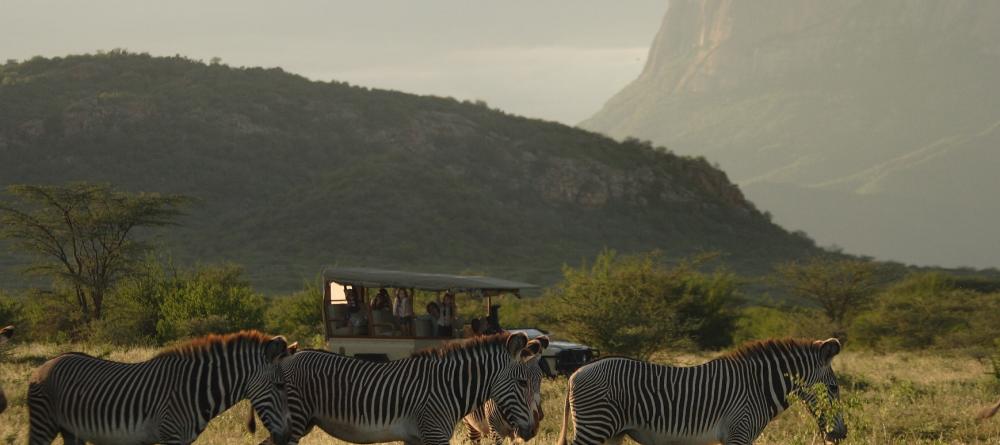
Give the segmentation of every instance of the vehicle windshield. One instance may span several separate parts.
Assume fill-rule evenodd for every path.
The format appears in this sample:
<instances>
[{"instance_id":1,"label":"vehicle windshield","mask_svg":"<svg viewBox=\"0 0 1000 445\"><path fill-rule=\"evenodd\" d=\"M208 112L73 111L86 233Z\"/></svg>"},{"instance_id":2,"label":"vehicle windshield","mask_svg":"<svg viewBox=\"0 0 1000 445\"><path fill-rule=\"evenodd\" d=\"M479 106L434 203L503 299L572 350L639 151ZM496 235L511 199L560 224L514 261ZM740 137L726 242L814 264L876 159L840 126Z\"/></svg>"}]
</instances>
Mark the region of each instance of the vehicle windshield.
<instances>
[{"instance_id":1,"label":"vehicle windshield","mask_svg":"<svg viewBox=\"0 0 1000 445\"><path fill-rule=\"evenodd\" d=\"M508 329L507 331L511 333L522 333L526 335L529 339L533 339L542 336L547 335L541 331L537 329L531 328L521 328L519 329Z\"/></svg>"}]
</instances>

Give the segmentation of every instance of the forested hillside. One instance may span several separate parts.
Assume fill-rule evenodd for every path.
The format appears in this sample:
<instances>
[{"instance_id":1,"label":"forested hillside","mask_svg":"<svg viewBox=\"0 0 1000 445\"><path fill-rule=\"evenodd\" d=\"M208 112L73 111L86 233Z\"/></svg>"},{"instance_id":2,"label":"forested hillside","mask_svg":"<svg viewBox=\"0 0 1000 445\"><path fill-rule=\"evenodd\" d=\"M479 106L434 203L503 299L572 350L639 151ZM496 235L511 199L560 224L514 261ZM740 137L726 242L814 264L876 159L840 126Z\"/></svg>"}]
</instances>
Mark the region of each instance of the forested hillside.
<instances>
[{"instance_id":1,"label":"forested hillside","mask_svg":"<svg viewBox=\"0 0 1000 445\"><path fill-rule=\"evenodd\" d=\"M637 142L618 143L606 137L554 123L512 116L480 104L308 80L277 69L243 68L115 51L105 54L13 62L0 66L0 184L59 184L74 181L106 182L127 190L186 194L197 199L178 227L161 230L161 241L179 263L229 261L245 265L252 281L263 289L286 291L314 278L324 264L429 270L475 271L546 284L555 281L563 264L575 264L606 247L628 252L661 249L672 259L705 250L724 251L724 261L737 271L757 273L769 270L772 263L815 252L812 242L770 223L719 170L702 159L687 158ZM4 282L11 283L16 258L2 253Z\"/></svg>"}]
</instances>

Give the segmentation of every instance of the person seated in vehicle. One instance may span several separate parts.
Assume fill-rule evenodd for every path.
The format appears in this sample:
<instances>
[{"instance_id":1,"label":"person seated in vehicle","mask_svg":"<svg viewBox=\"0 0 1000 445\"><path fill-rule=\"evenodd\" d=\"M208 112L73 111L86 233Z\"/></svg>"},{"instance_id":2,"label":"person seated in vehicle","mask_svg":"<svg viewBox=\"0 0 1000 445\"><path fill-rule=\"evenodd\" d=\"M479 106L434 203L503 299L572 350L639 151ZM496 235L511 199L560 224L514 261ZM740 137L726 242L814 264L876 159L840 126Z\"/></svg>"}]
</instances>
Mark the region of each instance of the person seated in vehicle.
<instances>
[{"instance_id":1,"label":"person seated in vehicle","mask_svg":"<svg viewBox=\"0 0 1000 445\"><path fill-rule=\"evenodd\" d=\"M391 310L391 303L389 295L385 288L380 288L376 296L372 299L371 306L371 310L375 311L380 310Z\"/></svg>"},{"instance_id":2,"label":"person seated in vehicle","mask_svg":"<svg viewBox=\"0 0 1000 445\"><path fill-rule=\"evenodd\" d=\"M414 316L412 294L406 289L401 289L397 288L395 291L395 298L393 304L393 314L396 318L401 330L402 335L413 336L413 322Z\"/></svg>"},{"instance_id":3,"label":"person seated in vehicle","mask_svg":"<svg viewBox=\"0 0 1000 445\"><path fill-rule=\"evenodd\" d=\"M362 303L361 298L357 289L351 288L345 290L345 296L348 307L348 311L352 313L360 311L362 307Z\"/></svg>"},{"instance_id":4,"label":"person seated in vehicle","mask_svg":"<svg viewBox=\"0 0 1000 445\"><path fill-rule=\"evenodd\" d=\"M454 294L450 291L446 291L442 299L440 310L440 317L438 321L438 325L439 335L447 337L453 336L453 327L455 323L457 310Z\"/></svg>"},{"instance_id":5,"label":"person seated in vehicle","mask_svg":"<svg viewBox=\"0 0 1000 445\"><path fill-rule=\"evenodd\" d=\"M483 330L486 335L496 334L504 332L503 328L500 326L499 321L498 308L499 310L500 305L490 305L489 316L485 320L484 326Z\"/></svg>"},{"instance_id":6,"label":"person seated in vehicle","mask_svg":"<svg viewBox=\"0 0 1000 445\"><path fill-rule=\"evenodd\" d=\"M432 301L426 305L427 317L430 318L434 330L432 335L437 336L439 335L440 331L438 328L438 323L441 318L441 314L440 307L437 303Z\"/></svg>"}]
</instances>

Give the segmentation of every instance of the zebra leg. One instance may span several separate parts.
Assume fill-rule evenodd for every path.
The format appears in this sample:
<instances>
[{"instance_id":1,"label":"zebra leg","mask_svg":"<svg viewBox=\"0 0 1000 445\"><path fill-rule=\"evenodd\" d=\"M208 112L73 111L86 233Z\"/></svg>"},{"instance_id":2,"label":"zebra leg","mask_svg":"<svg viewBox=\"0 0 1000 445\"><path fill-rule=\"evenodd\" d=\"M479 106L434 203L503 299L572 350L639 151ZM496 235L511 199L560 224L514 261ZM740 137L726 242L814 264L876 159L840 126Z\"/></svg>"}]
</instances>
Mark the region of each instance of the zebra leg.
<instances>
[{"instance_id":1,"label":"zebra leg","mask_svg":"<svg viewBox=\"0 0 1000 445\"><path fill-rule=\"evenodd\" d=\"M60 432L59 427L53 421L49 398L44 394L44 389L36 384L29 384L28 397L29 431L29 445L48 445L52 443Z\"/></svg>"},{"instance_id":2,"label":"zebra leg","mask_svg":"<svg viewBox=\"0 0 1000 445\"><path fill-rule=\"evenodd\" d=\"M493 430L490 434L493 445L503 445L505 441L505 437L501 435L494 431Z\"/></svg>"},{"instance_id":3,"label":"zebra leg","mask_svg":"<svg viewBox=\"0 0 1000 445\"><path fill-rule=\"evenodd\" d=\"M465 424L467 431L467 440L474 445L478 445L482 436L480 431L473 425L467 420L463 419L463 423Z\"/></svg>"},{"instance_id":4,"label":"zebra leg","mask_svg":"<svg viewBox=\"0 0 1000 445\"><path fill-rule=\"evenodd\" d=\"M71 432L64 429L60 431L63 439L64 445L86 445L85 442L77 437Z\"/></svg>"},{"instance_id":5,"label":"zebra leg","mask_svg":"<svg viewBox=\"0 0 1000 445\"><path fill-rule=\"evenodd\" d=\"M450 440L454 432L454 423L450 423L444 419L434 419L425 412L418 421L419 434L422 445L450 445Z\"/></svg>"},{"instance_id":6,"label":"zebra leg","mask_svg":"<svg viewBox=\"0 0 1000 445\"><path fill-rule=\"evenodd\" d=\"M727 432L721 440L724 445L751 445L762 432L764 427L754 427L745 415L743 418L730 424Z\"/></svg>"},{"instance_id":7,"label":"zebra leg","mask_svg":"<svg viewBox=\"0 0 1000 445\"><path fill-rule=\"evenodd\" d=\"M606 441L605 439L604 445L620 445L625 437L625 433L619 433L619 434L609 437Z\"/></svg>"}]
</instances>

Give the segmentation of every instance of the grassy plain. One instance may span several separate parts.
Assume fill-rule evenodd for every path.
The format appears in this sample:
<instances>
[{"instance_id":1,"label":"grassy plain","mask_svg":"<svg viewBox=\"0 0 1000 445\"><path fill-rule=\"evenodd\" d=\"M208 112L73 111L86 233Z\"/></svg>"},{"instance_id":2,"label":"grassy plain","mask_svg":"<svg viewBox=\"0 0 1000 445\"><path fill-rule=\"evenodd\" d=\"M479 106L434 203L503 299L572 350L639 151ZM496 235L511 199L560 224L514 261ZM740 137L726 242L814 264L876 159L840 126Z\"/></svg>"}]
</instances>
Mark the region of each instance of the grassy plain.
<instances>
[{"instance_id":1,"label":"grassy plain","mask_svg":"<svg viewBox=\"0 0 1000 445\"><path fill-rule=\"evenodd\" d=\"M848 407L847 418L850 433L845 445L860 444L1000 444L1000 417L978 424L974 419L976 412L1000 396L1000 385L989 374L990 364L961 355L852 352L848 351L835 358L834 367L841 381L843 399ZM138 361L149 357L157 351L149 348L125 349L99 345L79 346L43 344L21 344L11 349L0 358L0 384L5 389L11 404L7 412L0 414L0 444L27 444L26 383L34 368L56 354L71 350L81 350L96 356L118 361ZM757 444L822 444L815 422L801 404L797 404L771 422ZM263 431L252 437L244 428L247 405L241 404L213 421L197 443L243 445L256 444L265 437ZM550 444L557 439L562 419L565 379L558 379L544 383L545 416L538 438L531 443ZM303 445L343 444L317 430L302 440ZM707 359L711 355L686 355L662 360L675 364L695 364ZM460 426L452 443L464 443L464 433Z\"/></svg>"}]
</instances>

